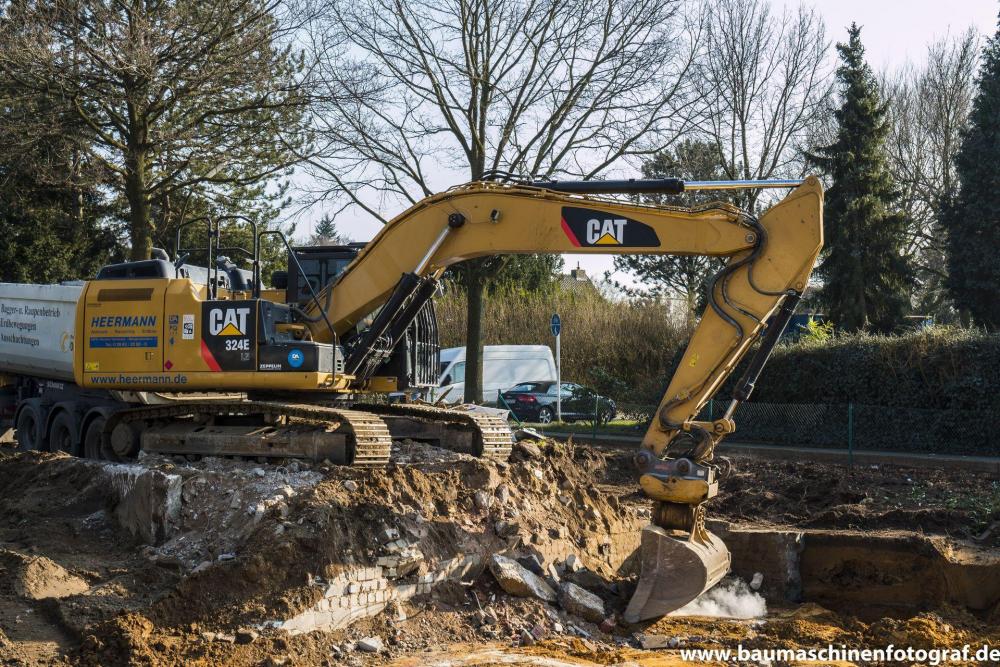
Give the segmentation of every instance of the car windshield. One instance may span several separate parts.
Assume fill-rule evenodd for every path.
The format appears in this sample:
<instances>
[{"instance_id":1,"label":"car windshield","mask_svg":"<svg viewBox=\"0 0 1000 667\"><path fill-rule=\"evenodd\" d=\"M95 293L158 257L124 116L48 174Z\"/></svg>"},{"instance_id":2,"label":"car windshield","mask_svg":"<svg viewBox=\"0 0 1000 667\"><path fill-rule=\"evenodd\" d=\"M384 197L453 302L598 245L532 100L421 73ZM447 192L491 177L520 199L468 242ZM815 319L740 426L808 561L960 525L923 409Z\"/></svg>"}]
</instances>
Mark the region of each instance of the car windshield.
<instances>
[{"instance_id":1,"label":"car windshield","mask_svg":"<svg viewBox=\"0 0 1000 667\"><path fill-rule=\"evenodd\" d=\"M515 385L508 390L510 392L540 392L544 391L548 383L538 382L527 382Z\"/></svg>"}]
</instances>

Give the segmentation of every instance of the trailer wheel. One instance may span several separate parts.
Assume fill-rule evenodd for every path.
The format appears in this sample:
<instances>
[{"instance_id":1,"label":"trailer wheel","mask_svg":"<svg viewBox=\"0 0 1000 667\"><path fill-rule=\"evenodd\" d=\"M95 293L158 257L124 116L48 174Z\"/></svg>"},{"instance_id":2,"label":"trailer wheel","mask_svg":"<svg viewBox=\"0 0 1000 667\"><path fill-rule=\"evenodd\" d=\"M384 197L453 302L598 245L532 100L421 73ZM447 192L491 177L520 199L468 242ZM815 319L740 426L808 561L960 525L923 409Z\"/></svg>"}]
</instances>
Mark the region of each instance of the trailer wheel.
<instances>
[{"instance_id":1,"label":"trailer wheel","mask_svg":"<svg viewBox=\"0 0 1000 667\"><path fill-rule=\"evenodd\" d=\"M16 423L16 439L18 444L17 451L30 451L40 449L40 415L35 405L28 403L21 410L18 415Z\"/></svg>"},{"instance_id":2,"label":"trailer wheel","mask_svg":"<svg viewBox=\"0 0 1000 667\"><path fill-rule=\"evenodd\" d=\"M83 443L84 457L92 459L99 459L103 458L101 454L103 432L106 421L105 416L95 416L88 424L85 431L83 439Z\"/></svg>"},{"instance_id":3,"label":"trailer wheel","mask_svg":"<svg viewBox=\"0 0 1000 667\"><path fill-rule=\"evenodd\" d=\"M64 410L58 413L53 420L49 432L49 446L51 451L62 451L74 456L79 456L79 435L76 422L72 414Z\"/></svg>"}]
</instances>

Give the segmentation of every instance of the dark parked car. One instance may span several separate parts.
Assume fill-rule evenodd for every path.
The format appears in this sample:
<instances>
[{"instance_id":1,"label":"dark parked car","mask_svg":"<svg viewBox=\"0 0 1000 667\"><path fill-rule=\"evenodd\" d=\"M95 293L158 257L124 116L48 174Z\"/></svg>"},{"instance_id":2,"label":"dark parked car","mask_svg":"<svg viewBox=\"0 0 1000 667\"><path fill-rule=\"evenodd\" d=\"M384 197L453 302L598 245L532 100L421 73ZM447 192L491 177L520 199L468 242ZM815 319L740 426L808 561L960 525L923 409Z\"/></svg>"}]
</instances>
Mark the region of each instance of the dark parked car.
<instances>
[{"instance_id":1,"label":"dark parked car","mask_svg":"<svg viewBox=\"0 0 1000 667\"><path fill-rule=\"evenodd\" d=\"M519 420L547 424L556 419L558 383L551 381L521 383L501 393L503 400ZM616 415L616 406L613 400L597 394L593 389L573 383L563 382L561 386L561 407L563 421L570 422L581 420L593 421L595 417L602 424L610 421Z\"/></svg>"}]
</instances>

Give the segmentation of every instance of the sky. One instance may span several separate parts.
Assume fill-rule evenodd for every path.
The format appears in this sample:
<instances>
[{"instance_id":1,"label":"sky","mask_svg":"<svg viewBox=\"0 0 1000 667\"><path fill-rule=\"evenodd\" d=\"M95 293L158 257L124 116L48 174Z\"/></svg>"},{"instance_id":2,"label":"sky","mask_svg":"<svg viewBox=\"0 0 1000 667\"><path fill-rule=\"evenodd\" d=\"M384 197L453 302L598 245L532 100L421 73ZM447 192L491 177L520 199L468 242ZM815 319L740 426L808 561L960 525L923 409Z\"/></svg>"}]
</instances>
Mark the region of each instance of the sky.
<instances>
[{"instance_id":1,"label":"sky","mask_svg":"<svg viewBox=\"0 0 1000 667\"><path fill-rule=\"evenodd\" d=\"M996 0L879 0L818 0L806 4L815 7L826 23L828 37L833 42L845 39L847 26L853 21L862 26L862 38L865 45L869 64L877 71L897 68L908 62L919 63L925 59L927 45L948 35L957 35L971 26L987 37L995 32L1000 3ZM364 214L346 211L336 216L337 228L354 240L369 240L382 226ZM565 255L566 270L579 265L595 278L614 268L611 256L589 255ZM316 208L298 217L296 237L307 238L324 211ZM794 10L800 3L793 0L773 0L774 11L779 11L784 7ZM629 277L618 273L612 278L627 284L632 283ZM836 59L836 51L830 49L831 62Z\"/></svg>"}]
</instances>

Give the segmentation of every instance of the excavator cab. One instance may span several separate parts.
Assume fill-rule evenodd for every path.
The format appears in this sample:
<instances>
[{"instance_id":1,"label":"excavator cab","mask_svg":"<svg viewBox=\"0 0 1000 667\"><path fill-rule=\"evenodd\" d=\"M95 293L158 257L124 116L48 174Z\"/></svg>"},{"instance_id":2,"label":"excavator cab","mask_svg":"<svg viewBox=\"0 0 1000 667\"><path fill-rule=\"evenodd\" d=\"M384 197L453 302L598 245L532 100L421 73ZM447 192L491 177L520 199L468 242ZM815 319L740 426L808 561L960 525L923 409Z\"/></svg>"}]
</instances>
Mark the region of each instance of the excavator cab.
<instances>
[{"instance_id":1,"label":"excavator cab","mask_svg":"<svg viewBox=\"0 0 1000 667\"><path fill-rule=\"evenodd\" d=\"M372 343L368 343L366 349L371 356L379 352L382 360L372 368L371 375L375 378L387 378L397 392L419 391L437 385L439 361L438 326L433 300L428 298L420 304L413 319L393 335L391 330L373 340L375 351ZM366 246L364 242L353 242L342 245L298 246L288 248L288 270L275 272L272 277L273 287L285 289L285 302L306 308L312 299L312 294L319 294L335 282ZM346 349L357 352L366 333L370 330L375 318L368 318L357 325L341 338Z\"/></svg>"}]
</instances>

